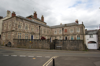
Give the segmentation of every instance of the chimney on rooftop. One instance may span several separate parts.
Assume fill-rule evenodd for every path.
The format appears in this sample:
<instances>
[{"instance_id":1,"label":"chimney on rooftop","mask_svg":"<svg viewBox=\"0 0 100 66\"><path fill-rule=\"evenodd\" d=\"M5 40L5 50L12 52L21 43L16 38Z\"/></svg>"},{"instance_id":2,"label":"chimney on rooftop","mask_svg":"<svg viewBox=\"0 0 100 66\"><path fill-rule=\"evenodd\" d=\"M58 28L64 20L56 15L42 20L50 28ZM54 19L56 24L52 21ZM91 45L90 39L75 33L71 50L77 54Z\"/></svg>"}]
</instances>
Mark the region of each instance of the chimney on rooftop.
<instances>
[{"instance_id":1,"label":"chimney on rooftop","mask_svg":"<svg viewBox=\"0 0 100 66\"><path fill-rule=\"evenodd\" d=\"M3 19L2 15L1 17L0 15L0 19Z\"/></svg>"},{"instance_id":2,"label":"chimney on rooftop","mask_svg":"<svg viewBox=\"0 0 100 66\"><path fill-rule=\"evenodd\" d=\"M8 9L7 12L7 17L11 17L11 13Z\"/></svg>"},{"instance_id":3,"label":"chimney on rooftop","mask_svg":"<svg viewBox=\"0 0 100 66\"><path fill-rule=\"evenodd\" d=\"M38 19L37 18L37 14L35 10L34 14L34 18Z\"/></svg>"},{"instance_id":4,"label":"chimney on rooftop","mask_svg":"<svg viewBox=\"0 0 100 66\"><path fill-rule=\"evenodd\" d=\"M78 20L77 18L75 22L78 24Z\"/></svg>"},{"instance_id":5,"label":"chimney on rooftop","mask_svg":"<svg viewBox=\"0 0 100 66\"><path fill-rule=\"evenodd\" d=\"M44 22L44 16L42 14L41 19L41 21Z\"/></svg>"},{"instance_id":6,"label":"chimney on rooftop","mask_svg":"<svg viewBox=\"0 0 100 66\"><path fill-rule=\"evenodd\" d=\"M16 14L13 10L12 15L12 17L16 16Z\"/></svg>"},{"instance_id":7,"label":"chimney on rooftop","mask_svg":"<svg viewBox=\"0 0 100 66\"><path fill-rule=\"evenodd\" d=\"M59 24L62 25L62 23Z\"/></svg>"}]
</instances>

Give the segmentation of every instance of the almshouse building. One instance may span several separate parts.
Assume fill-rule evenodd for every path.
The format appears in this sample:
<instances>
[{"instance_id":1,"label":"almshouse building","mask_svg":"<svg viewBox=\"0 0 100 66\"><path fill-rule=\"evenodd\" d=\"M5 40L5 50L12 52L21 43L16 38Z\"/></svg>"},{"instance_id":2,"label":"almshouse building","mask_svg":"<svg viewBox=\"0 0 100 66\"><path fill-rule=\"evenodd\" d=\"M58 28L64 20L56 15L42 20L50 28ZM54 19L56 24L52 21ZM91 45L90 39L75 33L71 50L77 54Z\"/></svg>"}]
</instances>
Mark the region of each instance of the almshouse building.
<instances>
[{"instance_id":1,"label":"almshouse building","mask_svg":"<svg viewBox=\"0 0 100 66\"><path fill-rule=\"evenodd\" d=\"M85 38L85 27L82 21L82 24L77 23L79 22L78 21L77 19L75 22L67 24L62 24L54 26L50 26L46 25L45 21L44 23L44 18L42 14L41 21L38 17L37 19L37 14L35 11L34 15L31 15L27 17L17 16L16 15L15 11L14 13L13 11L12 15L13 16L3 21L2 28L2 36L1 34L2 40L2 44L6 44L7 42L11 42L12 44L13 45L14 45L13 40L14 39L41 39L41 37L46 37L44 38L54 40L54 39L63 40L84 40Z\"/></svg>"}]
</instances>

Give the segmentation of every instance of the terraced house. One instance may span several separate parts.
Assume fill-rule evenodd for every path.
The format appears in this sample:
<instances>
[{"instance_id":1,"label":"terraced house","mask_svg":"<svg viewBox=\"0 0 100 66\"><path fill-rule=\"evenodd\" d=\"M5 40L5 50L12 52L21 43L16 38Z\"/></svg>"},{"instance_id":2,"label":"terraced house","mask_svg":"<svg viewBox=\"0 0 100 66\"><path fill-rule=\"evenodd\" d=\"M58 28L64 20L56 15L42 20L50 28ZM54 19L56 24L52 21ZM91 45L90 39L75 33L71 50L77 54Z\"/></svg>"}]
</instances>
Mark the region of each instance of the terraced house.
<instances>
[{"instance_id":1,"label":"terraced house","mask_svg":"<svg viewBox=\"0 0 100 66\"><path fill-rule=\"evenodd\" d=\"M37 18L37 14L35 11L34 14L26 17L18 16L17 17L15 12L13 12L12 15L13 16L3 21L2 34L2 43L5 44L10 41L13 45L14 44L13 41L13 39L41 39L41 37L46 37L44 38L54 40L54 39L63 40L84 40L85 32L85 27L82 21L82 24L77 23L79 22L78 21L77 19L75 22L67 24L62 24L54 26L49 26L45 23L47 22L44 22L44 19L43 14L41 18L42 19Z\"/></svg>"}]
</instances>

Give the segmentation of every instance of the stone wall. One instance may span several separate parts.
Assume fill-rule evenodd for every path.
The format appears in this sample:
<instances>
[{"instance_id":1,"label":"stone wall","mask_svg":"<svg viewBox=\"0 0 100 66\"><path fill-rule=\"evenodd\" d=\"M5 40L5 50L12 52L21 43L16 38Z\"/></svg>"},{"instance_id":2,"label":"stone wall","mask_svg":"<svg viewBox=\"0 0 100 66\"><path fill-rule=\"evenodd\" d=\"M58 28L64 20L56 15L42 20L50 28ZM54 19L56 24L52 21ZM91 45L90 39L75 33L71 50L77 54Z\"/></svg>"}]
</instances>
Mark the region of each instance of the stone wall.
<instances>
[{"instance_id":1,"label":"stone wall","mask_svg":"<svg viewBox=\"0 0 100 66\"><path fill-rule=\"evenodd\" d=\"M100 48L100 28L98 31L98 44Z\"/></svg>"},{"instance_id":2,"label":"stone wall","mask_svg":"<svg viewBox=\"0 0 100 66\"><path fill-rule=\"evenodd\" d=\"M15 39L13 40L14 46L15 47L16 47L20 48L18 47L25 48L38 49L50 49L50 41L48 40L37 40L33 39L35 40L25 39Z\"/></svg>"},{"instance_id":3,"label":"stone wall","mask_svg":"<svg viewBox=\"0 0 100 66\"><path fill-rule=\"evenodd\" d=\"M64 41L66 40L62 41L64 40L55 40L54 39L55 49L66 50L85 50L86 46L87 45L83 44L83 40L70 40Z\"/></svg>"}]
</instances>

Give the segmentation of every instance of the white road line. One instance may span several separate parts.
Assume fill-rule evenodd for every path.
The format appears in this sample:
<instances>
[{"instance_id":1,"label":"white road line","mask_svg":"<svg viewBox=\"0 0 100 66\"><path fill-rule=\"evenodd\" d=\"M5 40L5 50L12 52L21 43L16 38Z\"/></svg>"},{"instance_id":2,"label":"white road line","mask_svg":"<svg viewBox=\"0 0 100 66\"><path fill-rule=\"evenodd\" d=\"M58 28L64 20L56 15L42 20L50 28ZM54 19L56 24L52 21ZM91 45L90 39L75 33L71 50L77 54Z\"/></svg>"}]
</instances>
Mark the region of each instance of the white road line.
<instances>
[{"instance_id":1,"label":"white road line","mask_svg":"<svg viewBox=\"0 0 100 66\"><path fill-rule=\"evenodd\" d=\"M30 57L35 57L33 56L27 56Z\"/></svg>"},{"instance_id":2,"label":"white road line","mask_svg":"<svg viewBox=\"0 0 100 66\"><path fill-rule=\"evenodd\" d=\"M50 56L45 56L45 58L50 58Z\"/></svg>"},{"instance_id":3,"label":"white road line","mask_svg":"<svg viewBox=\"0 0 100 66\"><path fill-rule=\"evenodd\" d=\"M18 55L10 55L16 57Z\"/></svg>"},{"instance_id":4,"label":"white road line","mask_svg":"<svg viewBox=\"0 0 100 66\"><path fill-rule=\"evenodd\" d=\"M10 56L8 55L2 55L5 56Z\"/></svg>"},{"instance_id":5,"label":"white road line","mask_svg":"<svg viewBox=\"0 0 100 66\"><path fill-rule=\"evenodd\" d=\"M36 56L39 57L43 57L41 56Z\"/></svg>"},{"instance_id":6,"label":"white road line","mask_svg":"<svg viewBox=\"0 0 100 66\"><path fill-rule=\"evenodd\" d=\"M20 57L26 57L26 55L20 55Z\"/></svg>"}]
</instances>

